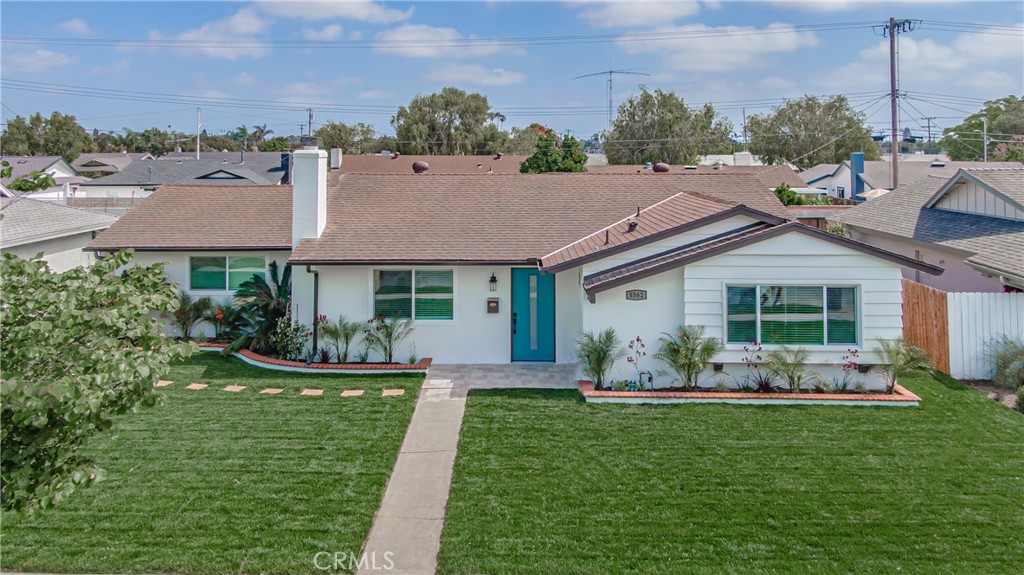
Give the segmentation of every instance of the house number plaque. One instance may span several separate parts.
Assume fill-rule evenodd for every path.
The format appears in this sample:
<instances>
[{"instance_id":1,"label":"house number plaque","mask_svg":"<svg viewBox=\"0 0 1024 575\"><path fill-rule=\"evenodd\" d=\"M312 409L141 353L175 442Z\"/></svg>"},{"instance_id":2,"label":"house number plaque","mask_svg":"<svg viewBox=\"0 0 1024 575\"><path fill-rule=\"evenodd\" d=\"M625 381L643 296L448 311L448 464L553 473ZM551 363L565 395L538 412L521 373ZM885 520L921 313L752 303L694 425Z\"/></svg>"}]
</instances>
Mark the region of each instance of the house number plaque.
<instances>
[{"instance_id":1,"label":"house number plaque","mask_svg":"<svg viewBox=\"0 0 1024 575\"><path fill-rule=\"evenodd\" d=\"M626 300L631 301L641 301L647 299L647 290L627 290L625 296L626 294Z\"/></svg>"}]
</instances>

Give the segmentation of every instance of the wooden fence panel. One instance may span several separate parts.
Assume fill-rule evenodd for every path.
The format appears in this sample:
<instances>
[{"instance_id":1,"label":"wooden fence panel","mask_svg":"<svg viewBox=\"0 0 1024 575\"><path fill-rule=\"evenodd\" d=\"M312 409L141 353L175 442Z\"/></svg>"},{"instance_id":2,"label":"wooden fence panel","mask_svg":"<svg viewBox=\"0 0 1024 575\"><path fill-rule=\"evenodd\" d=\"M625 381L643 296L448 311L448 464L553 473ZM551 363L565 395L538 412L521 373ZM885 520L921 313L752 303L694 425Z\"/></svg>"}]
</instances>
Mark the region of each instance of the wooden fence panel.
<instances>
[{"instance_id":1,"label":"wooden fence panel","mask_svg":"<svg viewBox=\"0 0 1024 575\"><path fill-rule=\"evenodd\" d=\"M906 341L923 349L931 360L936 368L945 373L950 374L950 362L949 315L947 309L947 293L904 278L903 283L903 333Z\"/></svg>"},{"instance_id":2,"label":"wooden fence panel","mask_svg":"<svg viewBox=\"0 0 1024 575\"><path fill-rule=\"evenodd\" d=\"M1002 336L1024 340L1024 293L948 293L948 320L950 339L950 375L959 379L991 379L993 366L990 349L993 340Z\"/></svg>"}]
</instances>

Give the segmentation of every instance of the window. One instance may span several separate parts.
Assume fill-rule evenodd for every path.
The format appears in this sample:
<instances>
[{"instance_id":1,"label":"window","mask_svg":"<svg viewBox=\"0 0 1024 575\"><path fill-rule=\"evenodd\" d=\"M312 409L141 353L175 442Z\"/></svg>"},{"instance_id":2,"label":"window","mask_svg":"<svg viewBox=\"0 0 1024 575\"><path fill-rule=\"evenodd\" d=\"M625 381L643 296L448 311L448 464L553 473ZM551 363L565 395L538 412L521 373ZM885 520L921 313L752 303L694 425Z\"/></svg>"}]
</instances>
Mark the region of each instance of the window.
<instances>
[{"instance_id":1,"label":"window","mask_svg":"<svg viewBox=\"0 0 1024 575\"><path fill-rule=\"evenodd\" d=\"M190 283L191 289L222 290L237 290L242 284L255 276L265 278L265 258L260 256L203 256L190 258Z\"/></svg>"},{"instance_id":2,"label":"window","mask_svg":"<svg viewBox=\"0 0 1024 575\"><path fill-rule=\"evenodd\" d=\"M373 275L374 314L406 319L411 318L418 320L454 320L454 275L452 270L428 270L374 270Z\"/></svg>"},{"instance_id":3,"label":"window","mask_svg":"<svg viewBox=\"0 0 1024 575\"><path fill-rule=\"evenodd\" d=\"M727 342L742 344L754 341L770 345L845 345L857 343L857 291L855 287L799 286L728 286L726 320Z\"/></svg>"}]
</instances>

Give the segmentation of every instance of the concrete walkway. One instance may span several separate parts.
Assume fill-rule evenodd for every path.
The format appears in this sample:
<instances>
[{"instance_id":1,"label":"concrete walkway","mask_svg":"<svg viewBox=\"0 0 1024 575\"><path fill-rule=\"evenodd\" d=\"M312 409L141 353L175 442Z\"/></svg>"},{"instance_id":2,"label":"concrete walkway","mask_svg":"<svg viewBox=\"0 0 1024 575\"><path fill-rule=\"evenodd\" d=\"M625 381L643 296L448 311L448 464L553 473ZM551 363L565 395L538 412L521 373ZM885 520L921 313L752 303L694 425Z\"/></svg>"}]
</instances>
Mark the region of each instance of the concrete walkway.
<instances>
[{"instance_id":1,"label":"concrete walkway","mask_svg":"<svg viewBox=\"0 0 1024 575\"><path fill-rule=\"evenodd\" d=\"M394 575L434 575L436 567L453 468L468 390L486 388L575 388L575 366L545 364L513 365L440 365L431 367L425 380L395 466L363 551L366 560L363 567L357 570L357 575L388 573ZM372 569L374 558L378 569Z\"/></svg>"}]
</instances>

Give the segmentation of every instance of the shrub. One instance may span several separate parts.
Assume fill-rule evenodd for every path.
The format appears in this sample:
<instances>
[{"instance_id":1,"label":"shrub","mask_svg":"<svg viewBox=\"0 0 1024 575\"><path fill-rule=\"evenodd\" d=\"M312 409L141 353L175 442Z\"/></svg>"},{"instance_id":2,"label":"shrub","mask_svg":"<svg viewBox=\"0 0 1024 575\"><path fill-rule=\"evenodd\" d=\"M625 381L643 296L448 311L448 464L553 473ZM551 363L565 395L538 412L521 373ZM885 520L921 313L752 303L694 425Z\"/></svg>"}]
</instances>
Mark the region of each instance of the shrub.
<instances>
[{"instance_id":1,"label":"shrub","mask_svg":"<svg viewBox=\"0 0 1024 575\"><path fill-rule=\"evenodd\" d=\"M765 366L785 382L792 393L799 394L802 386L812 382L817 374L806 370L806 365L809 359L810 355L806 348L782 345L778 349L768 352Z\"/></svg>"},{"instance_id":2,"label":"shrub","mask_svg":"<svg viewBox=\"0 0 1024 575\"><path fill-rule=\"evenodd\" d=\"M990 342L989 349L989 354L992 358L994 363L994 370L992 380L993 385L1008 390L1013 390L1024 386L1024 343L1004 335Z\"/></svg>"},{"instance_id":3,"label":"shrub","mask_svg":"<svg viewBox=\"0 0 1024 575\"><path fill-rule=\"evenodd\" d=\"M197 298L183 290L179 290L177 297L178 305L171 316L174 324L180 333L182 338L187 341L191 339L194 328L205 319L210 310L213 306L211 297L206 296Z\"/></svg>"},{"instance_id":4,"label":"shrub","mask_svg":"<svg viewBox=\"0 0 1024 575\"><path fill-rule=\"evenodd\" d=\"M266 354L273 350L275 346L270 340L278 325L288 315L290 303L291 280L291 267L287 266L279 276L277 261L272 261L269 266L270 283L261 276L255 276L241 284L235 295L234 304L239 307L239 318L238 322L239 336L223 351L226 355L246 347L257 353Z\"/></svg>"},{"instance_id":5,"label":"shrub","mask_svg":"<svg viewBox=\"0 0 1024 575\"><path fill-rule=\"evenodd\" d=\"M675 373L678 378L689 391L698 386L701 373L710 367L714 358L724 349L724 345L719 339L705 336L705 327L701 325L688 325L679 327L674 335L665 333L664 337L660 338L661 345L655 357L665 362Z\"/></svg>"},{"instance_id":6,"label":"shrub","mask_svg":"<svg viewBox=\"0 0 1024 575\"><path fill-rule=\"evenodd\" d=\"M213 306L204 314L204 319L214 327L214 339L232 338L237 330L237 323L240 318L240 309L229 300Z\"/></svg>"},{"instance_id":7,"label":"shrub","mask_svg":"<svg viewBox=\"0 0 1024 575\"><path fill-rule=\"evenodd\" d=\"M369 323L364 336L369 348L379 351L383 357L385 363L393 363L396 349L414 330L412 320L395 318L389 319L382 315L378 315Z\"/></svg>"},{"instance_id":8,"label":"shrub","mask_svg":"<svg viewBox=\"0 0 1024 575\"><path fill-rule=\"evenodd\" d=\"M625 352L622 348L621 343L613 328L608 328L596 334L587 330L576 343L576 357L582 365L583 373L594 383L595 389L603 389L606 377L614 365L615 361L624 356Z\"/></svg>"},{"instance_id":9,"label":"shrub","mask_svg":"<svg viewBox=\"0 0 1024 575\"><path fill-rule=\"evenodd\" d=\"M304 325L298 322L291 322L287 315L283 320L279 321L275 330L270 337L270 341L282 359L293 360L299 360L305 352L307 340L312 336L312 332Z\"/></svg>"},{"instance_id":10,"label":"shrub","mask_svg":"<svg viewBox=\"0 0 1024 575\"><path fill-rule=\"evenodd\" d=\"M885 339L879 340L879 345L874 351L882 357L883 363L880 367L883 373L887 393L893 393L898 375L916 375L929 372L932 368L931 362L921 348L906 344L902 336L892 339Z\"/></svg>"},{"instance_id":11,"label":"shrub","mask_svg":"<svg viewBox=\"0 0 1024 575\"><path fill-rule=\"evenodd\" d=\"M368 329L367 323L359 321L347 321L342 313L335 322L328 321L323 323L321 327L321 336L332 345L338 358L338 363L347 363L352 346L356 339Z\"/></svg>"},{"instance_id":12,"label":"shrub","mask_svg":"<svg viewBox=\"0 0 1024 575\"><path fill-rule=\"evenodd\" d=\"M762 369L762 362L765 358L761 355L762 347L757 341L753 341L743 347L746 354L742 359L742 363L746 366L746 373L740 385L741 389L747 388L760 393L770 393L779 391L779 387L775 383L778 378L777 374L771 370L766 368Z\"/></svg>"},{"instance_id":13,"label":"shrub","mask_svg":"<svg viewBox=\"0 0 1024 575\"><path fill-rule=\"evenodd\" d=\"M1024 415L1024 386L1022 386L1017 389L1016 394L1016 409Z\"/></svg>"}]
</instances>

